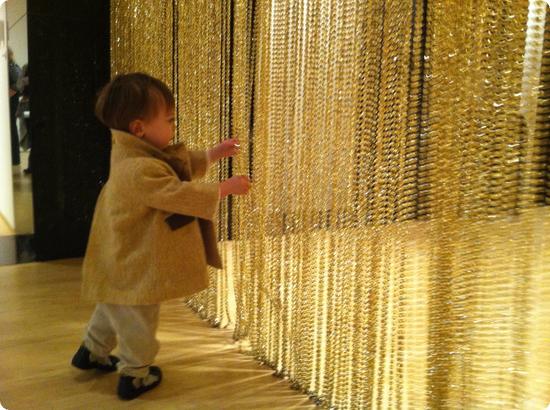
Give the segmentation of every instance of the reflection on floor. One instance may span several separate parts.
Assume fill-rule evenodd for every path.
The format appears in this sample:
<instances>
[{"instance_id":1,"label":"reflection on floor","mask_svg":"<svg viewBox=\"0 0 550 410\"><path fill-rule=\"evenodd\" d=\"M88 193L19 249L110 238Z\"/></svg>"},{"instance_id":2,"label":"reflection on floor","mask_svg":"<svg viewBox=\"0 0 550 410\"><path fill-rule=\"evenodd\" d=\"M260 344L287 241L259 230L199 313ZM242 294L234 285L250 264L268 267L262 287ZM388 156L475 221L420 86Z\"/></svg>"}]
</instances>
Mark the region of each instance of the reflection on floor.
<instances>
[{"instance_id":1,"label":"reflection on floor","mask_svg":"<svg viewBox=\"0 0 550 410\"><path fill-rule=\"evenodd\" d=\"M13 230L1 216L0 219L0 265L5 265L30 262L36 260L36 257L32 243L32 237L34 230L33 199L32 192L32 178L31 174L26 174L22 171L28 167L29 151L21 152L21 161L20 172L14 173L13 178L15 221L16 225Z\"/></svg>"},{"instance_id":2,"label":"reflection on floor","mask_svg":"<svg viewBox=\"0 0 550 410\"><path fill-rule=\"evenodd\" d=\"M13 235L14 235L15 232L14 231L7 223L1 215L0 216L0 236Z\"/></svg>"},{"instance_id":3,"label":"reflection on floor","mask_svg":"<svg viewBox=\"0 0 550 410\"><path fill-rule=\"evenodd\" d=\"M14 176L14 203L16 227L16 235L25 235L32 234L34 230L33 199L32 194L32 178L31 174L26 174L22 171L28 167L28 151L21 154L22 163L21 166L22 172Z\"/></svg>"},{"instance_id":4,"label":"reflection on floor","mask_svg":"<svg viewBox=\"0 0 550 410\"><path fill-rule=\"evenodd\" d=\"M161 308L161 321L158 336L162 346L156 363L164 370L165 379L159 388L130 403L119 402L115 394L117 374L99 375L93 372L83 372L70 367L69 362L80 341L84 327L94 307L79 301L80 272L80 260L63 261L0 267L0 376L0 403L9 410L40 408L69 409L195 409L206 410L232 409L237 410L276 409L311 409L315 407L306 397L290 389L287 382L272 376L273 371L256 363L252 358L239 353L231 337L231 331L211 328L180 302L169 302Z\"/></svg>"},{"instance_id":5,"label":"reflection on floor","mask_svg":"<svg viewBox=\"0 0 550 410\"><path fill-rule=\"evenodd\" d=\"M12 235L10 236L0 236L0 265L10 265L18 263L26 263L36 261L36 254L34 250L33 239L33 235Z\"/></svg>"},{"instance_id":6,"label":"reflection on floor","mask_svg":"<svg viewBox=\"0 0 550 410\"><path fill-rule=\"evenodd\" d=\"M29 151L21 153L21 171L13 175L14 203L16 229L11 229L1 217L0 220L0 236L17 235L28 235L34 232L33 198L32 195L32 178L31 174L26 174L22 171L28 167Z\"/></svg>"},{"instance_id":7,"label":"reflection on floor","mask_svg":"<svg viewBox=\"0 0 550 410\"><path fill-rule=\"evenodd\" d=\"M14 176L14 203L16 227L16 235L25 235L32 234L34 230L33 201L32 192L32 178L31 174L26 174L22 171L28 167L29 152L21 152L21 172Z\"/></svg>"}]
</instances>

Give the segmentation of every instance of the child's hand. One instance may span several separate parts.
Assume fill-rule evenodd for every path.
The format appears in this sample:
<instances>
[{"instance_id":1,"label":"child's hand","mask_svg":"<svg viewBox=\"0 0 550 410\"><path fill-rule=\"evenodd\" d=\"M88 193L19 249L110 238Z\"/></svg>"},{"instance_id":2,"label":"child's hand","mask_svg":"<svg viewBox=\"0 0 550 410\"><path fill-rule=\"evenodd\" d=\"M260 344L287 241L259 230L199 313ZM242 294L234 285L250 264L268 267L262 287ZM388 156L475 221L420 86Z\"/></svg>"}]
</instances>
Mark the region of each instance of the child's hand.
<instances>
[{"instance_id":1,"label":"child's hand","mask_svg":"<svg viewBox=\"0 0 550 410\"><path fill-rule=\"evenodd\" d=\"M220 183L220 194L222 198L223 198L229 195L246 195L249 191L251 187L251 183L248 177L244 176L234 176Z\"/></svg>"},{"instance_id":2,"label":"child's hand","mask_svg":"<svg viewBox=\"0 0 550 410\"><path fill-rule=\"evenodd\" d=\"M223 158L231 157L239 153L240 149L239 141L236 139L228 139L219 144L215 147L209 150L208 154L211 161L212 162L219 160Z\"/></svg>"}]
</instances>

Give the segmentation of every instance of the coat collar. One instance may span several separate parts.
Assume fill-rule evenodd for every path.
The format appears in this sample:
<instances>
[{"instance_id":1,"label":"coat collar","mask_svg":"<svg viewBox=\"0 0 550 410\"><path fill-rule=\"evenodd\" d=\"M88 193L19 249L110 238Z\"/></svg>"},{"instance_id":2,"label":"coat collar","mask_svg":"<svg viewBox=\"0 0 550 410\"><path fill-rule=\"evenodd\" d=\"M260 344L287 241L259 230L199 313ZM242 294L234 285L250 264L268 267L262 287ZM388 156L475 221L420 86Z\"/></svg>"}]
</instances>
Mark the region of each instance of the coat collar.
<instances>
[{"instance_id":1,"label":"coat collar","mask_svg":"<svg viewBox=\"0 0 550 410\"><path fill-rule=\"evenodd\" d=\"M169 164L174 170L181 180L190 180L190 170L188 169L189 165L184 156L178 154L186 150L182 143L174 146L169 146L162 150L154 146L145 140L127 132L121 130L111 129L113 145L113 149L116 145L120 145L124 149L135 153L139 156L153 157L161 160Z\"/></svg>"},{"instance_id":2,"label":"coat collar","mask_svg":"<svg viewBox=\"0 0 550 410\"><path fill-rule=\"evenodd\" d=\"M113 144L119 144L125 148L136 152L145 154L147 156L153 156L166 161L171 156L151 144L145 140L129 133L121 130L111 129Z\"/></svg>"}]
</instances>

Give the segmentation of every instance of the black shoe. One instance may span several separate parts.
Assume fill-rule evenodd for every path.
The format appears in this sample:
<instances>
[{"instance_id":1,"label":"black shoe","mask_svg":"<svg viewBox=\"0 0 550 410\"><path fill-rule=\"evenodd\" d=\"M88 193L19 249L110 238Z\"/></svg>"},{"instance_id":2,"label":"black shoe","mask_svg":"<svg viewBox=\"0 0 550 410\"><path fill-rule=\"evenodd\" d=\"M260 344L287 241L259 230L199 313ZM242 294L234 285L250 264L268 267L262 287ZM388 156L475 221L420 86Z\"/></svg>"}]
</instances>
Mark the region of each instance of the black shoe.
<instances>
[{"instance_id":1,"label":"black shoe","mask_svg":"<svg viewBox=\"0 0 550 410\"><path fill-rule=\"evenodd\" d=\"M82 344L79 349L74 356L72 360L72 364L73 366L83 370L94 369L98 369L105 372L112 372L117 370L117 366L116 366L119 361L119 359L115 356L110 355L109 357L111 364L103 364L96 361L91 361L90 356L91 352Z\"/></svg>"},{"instance_id":2,"label":"black shoe","mask_svg":"<svg viewBox=\"0 0 550 410\"><path fill-rule=\"evenodd\" d=\"M160 384L162 380L162 372L160 368L156 366L151 366L149 369L149 374L157 377L159 379L148 385L143 385L141 379L140 383L140 387L136 387L134 383L134 379L140 379L135 377L122 375L119 380L118 389L118 395L120 399L125 400L131 400L136 398L142 394L154 388Z\"/></svg>"}]
</instances>

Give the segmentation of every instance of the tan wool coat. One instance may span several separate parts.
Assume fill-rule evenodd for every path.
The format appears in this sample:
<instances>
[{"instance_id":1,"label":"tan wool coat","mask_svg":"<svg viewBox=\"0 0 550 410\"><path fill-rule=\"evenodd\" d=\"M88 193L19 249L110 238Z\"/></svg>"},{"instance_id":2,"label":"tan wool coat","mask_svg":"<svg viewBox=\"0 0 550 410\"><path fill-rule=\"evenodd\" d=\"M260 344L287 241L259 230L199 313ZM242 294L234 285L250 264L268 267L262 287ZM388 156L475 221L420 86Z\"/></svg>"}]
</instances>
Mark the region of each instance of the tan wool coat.
<instances>
[{"instance_id":1,"label":"tan wool coat","mask_svg":"<svg viewBox=\"0 0 550 410\"><path fill-rule=\"evenodd\" d=\"M206 288L208 284L207 264L220 269L222 264L218 249L214 223L219 205L219 184L194 181L207 173L208 163L206 151L189 151L180 144L160 150L147 142L126 132L112 130L113 141L110 177L99 195L83 266L82 297L97 302L128 305L140 305L155 304L166 300L190 295Z\"/></svg>"}]
</instances>

